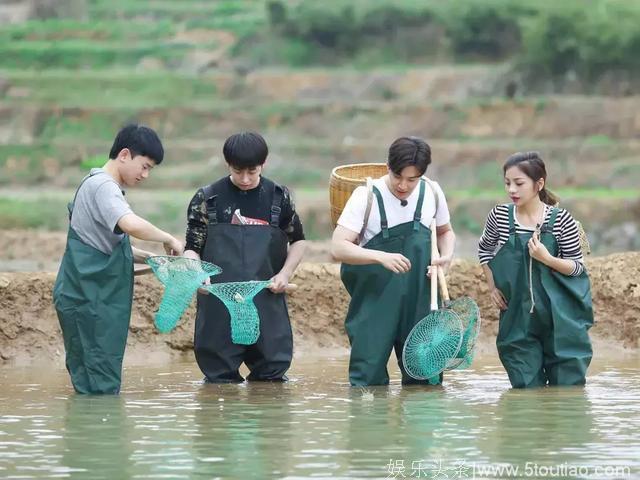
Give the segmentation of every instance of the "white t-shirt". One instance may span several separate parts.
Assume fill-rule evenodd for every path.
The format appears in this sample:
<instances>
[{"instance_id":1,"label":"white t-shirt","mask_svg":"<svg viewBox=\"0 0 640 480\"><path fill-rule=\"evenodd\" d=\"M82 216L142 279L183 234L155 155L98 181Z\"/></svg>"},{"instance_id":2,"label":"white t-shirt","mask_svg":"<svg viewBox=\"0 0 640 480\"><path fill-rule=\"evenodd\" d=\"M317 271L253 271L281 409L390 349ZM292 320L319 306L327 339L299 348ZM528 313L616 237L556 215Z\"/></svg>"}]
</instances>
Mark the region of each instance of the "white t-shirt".
<instances>
[{"instance_id":1,"label":"white t-shirt","mask_svg":"<svg viewBox=\"0 0 640 480\"><path fill-rule=\"evenodd\" d=\"M412 222L419 196L420 186L418 184L407 200L407 206L402 206L399 199L391 193L383 177L383 178L373 180L373 185L377 187L382 195L389 229L403 223ZM367 202L367 190L365 186L356 188L347 202L337 224L355 233L360 233L363 225ZM433 188L438 196L438 212L435 211L435 199L432 189L425 183L425 195L423 201L421 223L428 227L435 216L437 226L441 226L450 222L450 216L444 193L437 182L431 181ZM377 234L381 232L381 223L377 199L374 193L369 219L364 235L359 244L364 245Z\"/></svg>"}]
</instances>

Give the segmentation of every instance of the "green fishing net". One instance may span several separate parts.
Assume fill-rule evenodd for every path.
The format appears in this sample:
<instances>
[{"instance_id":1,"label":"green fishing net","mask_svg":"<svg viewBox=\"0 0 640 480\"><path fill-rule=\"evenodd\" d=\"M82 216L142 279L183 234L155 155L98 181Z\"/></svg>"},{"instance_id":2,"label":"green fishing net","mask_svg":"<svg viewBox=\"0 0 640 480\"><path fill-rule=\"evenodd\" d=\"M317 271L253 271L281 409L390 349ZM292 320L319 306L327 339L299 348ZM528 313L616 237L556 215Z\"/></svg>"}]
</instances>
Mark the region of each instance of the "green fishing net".
<instances>
[{"instance_id":1,"label":"green fishing net","mask_svg":"<svg viewBox=\"0 0 640 480\"><path fill-rule=\"evenodd\" d=\"M227 308L230 316L232 342L236 344L249 345L256 343L260 333L260 322L258 312L253 299L261 290L269 285L272 281L269 280L265 281L251 281L237 282L215 283L207 286L204 288L222 301Z\"/></svg>"},{"instance_id":2,"label":"green fishing net","mask_svg":"<svg viewBox=\"0 0 640 480\"><path fill-rule=\"evenodd\" d=\"M469 367L473 360L475 344L480 331L481 322L480 311L476 302L471 297L462 297L448 303L447 308L457 314L462 322L463 330L463 336L461 346L457 355L449 360L446 369L464 369Z\"/></svg>"},{"instance_id":3,"label":"green fishing net","mask_svg":"<svg viewBox=\"0 0 640 480\"><path fill-rule=\"evenodd\" d=\"M405 369L410 376L416 379L431 379L446 369L448 362L458 354L462 343L463 331L462 322L456 313L450 310L445 309L433 311L414 326L404 343L403 352L403 362Z\"/></svg>"},{"instance_id":4,"label":"green fishing net","mask_svg":"<svg viewBox=\"0 0 640 480\"><path fill-rule=\"evenodd\" d=\"M194 293L208 277L221 273L221 268L211 263L182 257L162 256L154 256L147 259L146 263L150 265L158 280L166 287L157 313L155 317L155 325L160 332L167 333L175 327L191 302Z\"/></svg>"}]
</instances>

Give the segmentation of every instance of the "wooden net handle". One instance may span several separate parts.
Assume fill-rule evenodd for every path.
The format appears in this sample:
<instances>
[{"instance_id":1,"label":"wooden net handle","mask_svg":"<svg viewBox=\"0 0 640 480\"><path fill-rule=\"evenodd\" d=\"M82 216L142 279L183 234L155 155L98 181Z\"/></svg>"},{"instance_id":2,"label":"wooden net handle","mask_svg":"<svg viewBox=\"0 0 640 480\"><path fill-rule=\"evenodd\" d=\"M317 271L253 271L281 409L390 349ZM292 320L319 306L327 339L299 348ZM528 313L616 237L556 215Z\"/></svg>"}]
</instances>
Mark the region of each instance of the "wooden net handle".
<instances>
[{"instance_id":1,"label":"wooden net handle","mask_svg":"<svg viewBox=\"0 0 640 480\"><path fill-rule=\"evenodd\" d=\"M438 286L438 270L437 266L433 264L433 260L437 258L438 253L437 246L436 223L435 218L431 223L430 227L431 231L431 273L430 277L431 285L431 303L430 307L431 311L438 310L437 294Z\"/></svg>"},{"instance_id":2,"label":"wooden net handle","mask_svg":"<svg viewBox=\"0 0 640 480\"><path fill-rule=\"evenodd\" d=\"M437 269L438 273L439 286L443 300L446 304L450 302L450 297L447 283L444 271L445 270L441 267ZM440 258L439 252L436 244L436 254L435 258Z\"/></svg>"}]
</instances>

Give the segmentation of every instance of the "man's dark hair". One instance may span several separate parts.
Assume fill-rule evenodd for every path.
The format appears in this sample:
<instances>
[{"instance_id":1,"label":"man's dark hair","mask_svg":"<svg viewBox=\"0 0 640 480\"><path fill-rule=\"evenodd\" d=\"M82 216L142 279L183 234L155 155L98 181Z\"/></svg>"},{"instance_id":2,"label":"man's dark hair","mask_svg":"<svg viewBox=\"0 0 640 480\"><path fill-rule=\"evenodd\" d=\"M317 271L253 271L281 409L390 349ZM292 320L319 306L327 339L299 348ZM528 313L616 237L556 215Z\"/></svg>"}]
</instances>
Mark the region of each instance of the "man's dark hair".
<instances>
[{"instance_id":1,"label":"man's dark hair","mask_svg":"<svg viewBox=\"0 0 640 480\"><path fill-rule=\"evenodd\" d=\"M152 160L158 165L163 161L164 151L162 144L156 132L149 127L137 124L129 124L122 128L117 134L109 154L109 159L115 159L122 149L126 148L130 150L132 158L138 155L147 157Z\"/></svg>"},{"instance_id":2,"label":"man's dark hair","mask_svg":"<svg viewBox=\"0 0 640 480\"><path fill-rule=\"evenodd\" d=\"M231 166L240 169L257 167L264 164L268 155L268 148L266 142L262 136L255 132L242 132L230 136L225 142L223 149L223 154L227 163Z\"/></svg>"},{"instance_id":3,"label":"man's dark hair","mask_svg":"<svg viewBox=\"0 0 640 480\"><path fill-rule=\"evenodd\" d=\"M425 141L417 137L400 137L393 142L389 149L388 158L388 165L391 171L396 174L400 175L403 169L410 166L414 166L422 176L426 171L428 166L431 162L431 148Z\"/></svg>"}]
</instances>

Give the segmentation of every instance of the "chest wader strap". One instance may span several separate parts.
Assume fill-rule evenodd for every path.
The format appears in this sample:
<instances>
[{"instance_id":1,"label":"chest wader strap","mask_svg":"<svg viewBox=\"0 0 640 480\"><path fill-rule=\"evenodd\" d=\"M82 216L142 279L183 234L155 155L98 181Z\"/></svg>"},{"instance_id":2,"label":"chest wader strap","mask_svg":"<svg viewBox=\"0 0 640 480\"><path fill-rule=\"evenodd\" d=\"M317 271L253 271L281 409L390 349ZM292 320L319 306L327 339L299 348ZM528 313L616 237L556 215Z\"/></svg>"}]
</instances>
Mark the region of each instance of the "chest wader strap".
<instances>
[{"instance_id":1,"label":"chest wader strap","mask_svg":"<svg viewBox=\"0 0 640 480\"><path fill-rule=\"evenodd\" d=\"M85 182L91 177L100 172L94 172L96 173L91 173L84 178L81 183L78 187L74 195L74 197L72 201L67 204L68 215L69 221L71 221L73 209L74 209L75 202L80 189Z\"/></svg>"},{"instance_id":2,"label":"chest wader strap","mask_svg":"<svg viewBox=\"0 0 640 480\"><path fill-rule=\"evenodd\" d=\"M373 181L371 177L366 177L367 201L363 223L358 239L358 245L362 242L366 231L373 201Z\"/></svg>"},{"instance_id":3,"label":"chest wader strap","mask_svg":"<svg viewBox=\"0 0 640 480\"><path fill-rule=\"evenodd\" d=\"M510 204L508 209L509 223L509 233L508 242L511 247L515 247L515 237L516 233L515 220L515 204Z\"/></svg>"},{"instance_id":4,"label":"chest wader strap","mask_svg":"<svg viewBox=\"0 0 640 480\"><path fill-rule=\"evenodd\" d=\"M508 243L510 247L515 248L516 227L515 226L515 204L510 204L508 209L509 223L509 234ZM530 297L531 307L529 313L533 314L535 305L535 301L532 284L532 271L533 263L532 258L529 254L528 269L528 286ZM525 254L528 255L528 249Z\"/></svg>"},{"instance_id":5,"label":"chest wader strap","mask_svg":"<svg viewBox=\"0 0 640 480\"><path fill-rule=\"evenodd\" d=\"M280 222L281 209L281 205L283 197L283 192L282 188L274 184L273 201L271 208L271 216L270 225L274 227L279 228Z\"/></svg>"},{"instance_id":6,"label":"chest wader strap","mask_svg":"<svg viewBox=\"0 0 640 480\"><path fill-rule=\"evenodd\" d=\"M215 225L218 223L217 214L217 196L213 194L213 190L212 185L208 185L207 187L203 188L207 213L208 220L210 225Z\"/></svg>"},{"instance_id":7,"label":"chest wader strap","mask_svg":"<svg viewBox=\"0 0 640 480\"><path fill-rule=\"evenodd\" d=\"M382 195L378 189L374 184L373 189L373 193L376 195L378 206L381 222L381 228L384 240L385 239L389 238L388 223L385 210Z\"/></svg>"},{"instance_id":8,"label":"chest wader strap","mask_svg":"<svg viewBox=\"0 0 640 480\"><path fill-rule=\"evenodd\" d=\"M512 247L515 246L515 237L516 233L515 222L515 204L509 204L509 242ZM533 291L532 278L533 262L533 258L529 256L528 268L529 290L531 303L530 314L533 314L535 306L535 299ZM558 213L558 208L552 207L551 215L548 222L545 222L540 229L540 233L552 233L553 229ZM528 254L528 248L527 250L527 256Z\"/></svg>"},{"instance_id":9,"label":"chest wader strap","mask_svg":"<svg viewBox=\"0 0 640 480\"><path fill-rule=\"evenodd\" d=\"M425 193L425 181L420 179L420 186L419 197L414 214L413 223L413 230L418 232L419 228L422 215L422 209Z\"/></svg>"},{"instance_id":10,"label":"chest wader strap","mask_svg":"<svg viewBox=\"0 0 640 480\"><path fill-rule=\"evenodd\" d=\"M553 232L554 227L559 211L559 209L555 207L551 207L551 213L549 219L541 228L541 232L544 233L548 233L552 234Z\"/></svg>"}]
</instances>

